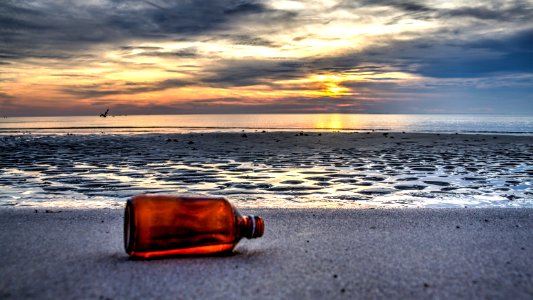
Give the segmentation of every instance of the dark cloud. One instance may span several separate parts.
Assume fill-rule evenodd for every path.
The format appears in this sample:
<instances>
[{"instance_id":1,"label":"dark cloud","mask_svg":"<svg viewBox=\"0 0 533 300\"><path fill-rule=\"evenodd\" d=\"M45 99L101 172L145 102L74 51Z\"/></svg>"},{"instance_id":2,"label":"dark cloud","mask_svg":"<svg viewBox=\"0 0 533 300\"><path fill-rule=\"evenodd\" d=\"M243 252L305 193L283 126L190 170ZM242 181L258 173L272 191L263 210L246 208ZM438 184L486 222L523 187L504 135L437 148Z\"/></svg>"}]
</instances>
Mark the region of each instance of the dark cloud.
<instances>
[{"instance_id":1,"label":"dark cloud","mask_svg":"<svg viewBox=\"0 0 533 300\"><path fill-rule=\"evenodd\" d=\"M533 15L533 10L531 6L523 3L518 2L509 7L497 7L493 8L481 7L467 7L445 10L440 10L440 16L444 18L447 17L463 17L474 18L484 20L493 20L513 22L530 20Z\"/></svg>"},{"instance_id":2,"label":"dark cloud","mask_svg":"<svg viewBox=\"0 0 533 300\"><path fill-rule=\"evenodd\" d=\"M445 34L435 34L439 38L421 37L415 40L403 41L390 40L383 46L373 47L363 51L348 53L335 56L329 56L307 61L306 66L311 66L315 72L326 71L344 72L349 71L363 71L362 67L374 72L397 71L412 73L417 73L424 76L442 78L462 78L491 76L504 73L533 73L533 28L500 36L487 37L474 40L459 40L451 38L445 38Z\"/></svg>"},{"instance_id":3,"label":"dark cloud","mask_svg":"<svg viewBox=\"0 0 533 300\"><path fill-rule=\"evenodd\" d=\"M479 77L488 76L501 73L533 73L533 29L529 29L499 38L487 38L474 41L469 41L462 44L458 44L451 46L459 52L455 55L451 55L445 51L441 52L437 58L426 58L422 60L422 64L416 71L424 76L448 78L453 77L461 78L466 77ZM432 50L439 51L438 47Z\"/></svg>"},{"instance_id":4,"label":"dark cloud","mask_svg":"<svg viewBox=\"0 0 533 300\"><path fill-rule=\"evenodd\" d=\"M142 84L138 83L126 83L119 85L114 83L76 86L70 86L63 89L64 92L78 97L84 99L90 99L114 95L129 94L135 94L158 91L190 85L191 83L187 81L175 79L170 79L153 83L146 83Z\"/></svg>"},{"instance_id":5,"label":"dark cloud","mask_svg":"<svg viewBox=\"0 0 533 300\"><path fill-rule=\"evenodd\" d=\"M276 84L272 81L291 80L304 78L310 74L352 71L359 69L375 68L376 71L379 67L365 66L359 66L363 62L360 58L359 54L350 54L346 55L315 57L305 57L297 59L251 59L229 60L221 60L206 68L206 72L208 75L200 77L201 82L206 84L226 87L237 86L264 85L275 86Z\"/></svg>"},{"instance_id":6,"label":"dark cloud","mask_svg":"<svg viewBox=\"0 0 533 300\"><path fill-rule=\"evenodd\" d=\"M390 8L394 10L400 11L412 16L422 19L426 19L431 17L435 17L438 10L429 6L428 6L420 1L409 1L387 0L375 0L355 1L351 1L347 0L340 3L338 7L345 8L358 8L371 6L376 7L381 7Z\"/></svg>"},{"instance_id":7,"label":"dark cloud","mask_svg":"<svg viewBox=\"0 0 533 300\"><path fill-rule=\"evenodd\" d=\"M260 37L248 35L240 34L235 34L229 35L225 34L223 35L218 35L217 38L223 38L227 39L231 41L235 44L237 45L260 46L275 48L276 47L280 47L280 45L270 40Z\"/></svg>"},{"instance_id":8,"label":"dark cloud","mask_svg":"<svg viewBox=\"0 0 533 300\"><path fill-rule=\"evenodd\" d=\"M434 11L434 10L425 5L424 5L420 3L410 2L405 1L403 2L398 1L394 2L391 2L390 5L399 9L410 12L429 12Z\"/></svg>"},{"instance_id":9,"label":"dark cloud","mask_svg":"<svg viewBox=\"0 0 533 300\"><path fill-rule=\"evenodd\" d=\"M199 56L198 50L195 48L184 48L186 49L182 49L173 51L144 51L135 55L142 56L147 56L166 57L170 57L168 58L177 57L184 57L191 58Z\"/></svg>"},{"instance_id":10,"label":"dark cloud","mask_svg":"<svg viewBox=\"0 0 533 300\"><path fill-rule=\"evenodd\" d=\"M195 1L109 1L97 6L91 6L82 2L74 2L67 5L59 1L50 1L36 5L29 1L3 0L0 10L0 59L9 60L31 57L39 58L70 59L81 53L85 54L94 47L104 45L111 47L119 43L140 40L175 40L192 38L197 35L226 30L234 23L251 15L262 15L263 23L287 22L296 14L267 8L263 3L232 0L205 0L200 4ZM258 37L249 37L245 42L258 44L267 42Z\"/></svg>"},{"instance_id":11,"label":"dark cloud","mask_svg":"<svg viewBox=\"0 0 533 300\"><path fill-rule=\"evenodd\" d=\"M205 83L220 86L245 86L263 84L269 85L276 80L286 80L304 77L307 73L305 63L301 61L259 60L224 60L213 66L207 68L208 75L201 78L201 81Z\"/></svg>"},{"instance_id":12,"label":"dark cloud","mask_svg":"<svg viewBox=\"0 0 533 300\"><path fill-rule=\"evenodd\" d=\"M5 101L10 99L14 99L14 97L9 94L8 94L4 92L0 91L0 100Z\"/></svg>"},{"instance_id":13,"label":"dark cloud","mask_svg":"<svg viewBox=\"0 0 533 300\"><path fill-rule=\"evenodd\" d=\"M451 9L447 8L432 7L423 1L382 0L353 1L347 0L340 3L337 7L341 8L356 9L366 6L370 6L390 8L404 13L412 17L419 19L441 19L445 20L451 18L471 18L483 20L494 20L508 22L513 22L530 20L533 13L533 9L531 5L528 1L513 1L506 5L500 2L490 3L478 6L465 6Z\"/></svg>"},{"instance_id":14,"label":"dark cloud","mask_svg":"<svg viewBox=\"0 0 533 300\"><path fill-rule=\"evenodd\" d=\"M0 7L0 58L11 60L15 59L26 58L70 59L78 55L87 55L81 50L86 50L95 43L104 42L112 42L118 35L105 27L104 21L98 19L98 15L94 18L83 18L78 11L71 8L50 2L39 7L25 1L17 1L5 0Z\"/></svg>"},{"instance_id":15,"label":"dark cloud","mask_svg":"<svg viewBox=\"0 0 533 300\"><path fill-rule=\"evenodd\" d=\"M120 50L129 51L134 50L153 51L160 51L164 50L164 48L155 46L122 46L121 45Z\"/></svg>"},{"instance_id":16,"label":"dark cloud","mask_svg":"<svg viewBox=\"0 0 533 300\"><path fill-rule=\"evenodd\" d=\"M223 12L226 14L246 14L263 13L270 10L264 4L258 3L242 3L228 9Z\"/></svg>"},{"instance_id":17,"label":"dark cloud","mask_svg":"<svg viewBox=\"0 0 533 300\"><path fill-rule=\"evenodd\" d=\"M16 102L16 98L13 96L7 93L0 91L0 117L2 117L8 114L17 107Z\"/></svg>"}]
</instances>

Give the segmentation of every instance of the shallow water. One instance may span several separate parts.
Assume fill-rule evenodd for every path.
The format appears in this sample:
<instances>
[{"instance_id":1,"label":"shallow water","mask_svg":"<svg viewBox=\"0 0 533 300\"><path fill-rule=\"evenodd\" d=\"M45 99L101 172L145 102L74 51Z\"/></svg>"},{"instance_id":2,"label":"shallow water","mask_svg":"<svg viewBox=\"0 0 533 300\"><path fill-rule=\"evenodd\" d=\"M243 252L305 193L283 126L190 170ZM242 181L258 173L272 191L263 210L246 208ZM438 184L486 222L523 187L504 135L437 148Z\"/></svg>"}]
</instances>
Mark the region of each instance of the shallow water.
<instances>
[{"instance_id":1,"label":"shallow water","mask_svg":"<svg viewBox=\"0 0 533 300\"><path fill-rule=\"evenodd\" d=\"M399 134L393 135L350 133L302 133L275 132L271 133L226 134L216 133L157 135L60 135L46 136L24 135L0 137L0 206L31 207L107 207L122 206L127 198L140 193L180 193L225 196L241 207L529 207L533 207L533 143L529 137L449 135L419 135Z\"/></svg>"}]
</instances>

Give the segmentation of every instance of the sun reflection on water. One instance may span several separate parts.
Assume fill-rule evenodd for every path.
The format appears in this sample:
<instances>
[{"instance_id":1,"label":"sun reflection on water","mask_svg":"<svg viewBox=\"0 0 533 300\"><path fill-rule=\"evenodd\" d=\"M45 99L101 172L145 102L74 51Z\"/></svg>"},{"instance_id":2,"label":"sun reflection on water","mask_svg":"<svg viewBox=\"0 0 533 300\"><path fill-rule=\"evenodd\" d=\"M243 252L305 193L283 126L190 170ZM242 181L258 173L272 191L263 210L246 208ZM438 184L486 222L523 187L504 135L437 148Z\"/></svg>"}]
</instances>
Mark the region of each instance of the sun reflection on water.
<instances>
[{"instance_id":1,"label":"sun reflection on water","mask_svg":"<svg viewBox=\"0 0 533 300\"><path fill-rule=\"evenodd\" d=\"M333 129L338 130L346 128L346 124L345 120L346 116L338 114L330 114L328 115L320 115L316 118L316 122L315 123L314 128L319 129Z\"/></svg>"}]
</instances>

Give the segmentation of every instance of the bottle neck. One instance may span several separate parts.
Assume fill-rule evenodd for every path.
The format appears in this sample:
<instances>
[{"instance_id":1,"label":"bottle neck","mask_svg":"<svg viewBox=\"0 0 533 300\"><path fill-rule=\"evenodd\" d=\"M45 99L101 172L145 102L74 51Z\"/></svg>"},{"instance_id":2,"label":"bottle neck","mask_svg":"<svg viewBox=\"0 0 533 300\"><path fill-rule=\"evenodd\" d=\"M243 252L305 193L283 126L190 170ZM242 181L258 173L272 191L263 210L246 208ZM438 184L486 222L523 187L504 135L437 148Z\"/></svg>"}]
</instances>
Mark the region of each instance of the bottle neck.
<instances>
[{"instance_id":1,"label":"bottle neck","mask_svg":"<svg viewBox=\"0 0 533 300\"><path fill-rule=\"evenodd\" d=\"M262 218L257 216L250 215L248 216L243 216L238 218L238 223L240 235L241 237L245 237L249 239L261 237L264 232L264 222Z\"/></svg>"}]
</instances>

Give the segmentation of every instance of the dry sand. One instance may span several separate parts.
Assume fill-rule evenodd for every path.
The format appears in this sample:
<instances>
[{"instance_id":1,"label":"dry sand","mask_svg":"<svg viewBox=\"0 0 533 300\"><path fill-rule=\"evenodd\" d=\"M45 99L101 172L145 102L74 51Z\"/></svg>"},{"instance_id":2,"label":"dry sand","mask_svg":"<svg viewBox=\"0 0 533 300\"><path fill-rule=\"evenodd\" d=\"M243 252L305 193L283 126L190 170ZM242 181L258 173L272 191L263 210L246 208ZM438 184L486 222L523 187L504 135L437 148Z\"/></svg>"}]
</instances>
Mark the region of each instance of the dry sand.
<instances>
[{"instance_id":1,"label":"dry sand","mask_svg":"<svg viewBox=\"0 0 533 300\"><path fill-rule=\"evenodd\" d=\"M281 299L358 299L365 298L388 299L531 299L533 295L533 209L362 209L358 210L336 209L264 209L243 211L264 216L267 228L263 238L241 241L234 256L219 257L177 258L148 261L129 260L122 249L122 211L117 209L66 210L56 213L35 212L29 209L4 209L0 210L0 238L3 242L0 248L0 299L9 299Z\"/></svg>"}]
</instances>

